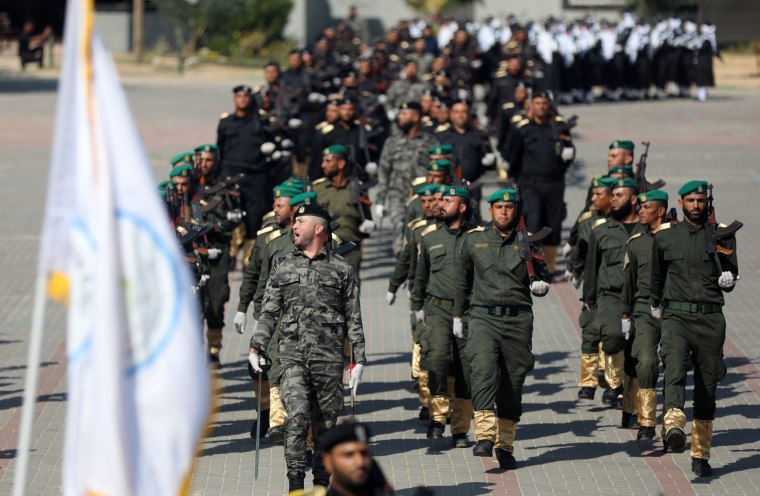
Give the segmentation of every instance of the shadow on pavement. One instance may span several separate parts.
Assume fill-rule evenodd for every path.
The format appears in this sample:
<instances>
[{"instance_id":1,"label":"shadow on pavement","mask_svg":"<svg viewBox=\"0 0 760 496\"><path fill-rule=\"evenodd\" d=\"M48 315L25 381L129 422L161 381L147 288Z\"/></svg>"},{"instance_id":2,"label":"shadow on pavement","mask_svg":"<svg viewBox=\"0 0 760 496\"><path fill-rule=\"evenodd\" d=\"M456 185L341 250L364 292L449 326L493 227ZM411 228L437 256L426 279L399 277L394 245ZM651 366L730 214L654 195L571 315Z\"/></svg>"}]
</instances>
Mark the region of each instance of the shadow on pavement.
<instances>
[{"instance_id":1,"label":"shadow on pavement","mask_svg":"<svg viewBox=\"0 0 760 496\"><path fill-rule=\"evenodd\" d=\"M0 72L0 93L28 93L51 92L57 91L58 83L58 79L47 79L27 77L17 74L10 76L6 73Z\"/></svg>"},{"instance_id":2,"label":"shadow on pavement","mask_svg":"<svg viewBox=\"0 0 760 496\"><path fill-rule=\"evenodd\" d=\"M396 494L400 496L427 496L463 495L474 495L491 494L490 483L486 482L468 482L450 486L431 486L411 488L397 490Z\"/></svg>"}]
</instances>

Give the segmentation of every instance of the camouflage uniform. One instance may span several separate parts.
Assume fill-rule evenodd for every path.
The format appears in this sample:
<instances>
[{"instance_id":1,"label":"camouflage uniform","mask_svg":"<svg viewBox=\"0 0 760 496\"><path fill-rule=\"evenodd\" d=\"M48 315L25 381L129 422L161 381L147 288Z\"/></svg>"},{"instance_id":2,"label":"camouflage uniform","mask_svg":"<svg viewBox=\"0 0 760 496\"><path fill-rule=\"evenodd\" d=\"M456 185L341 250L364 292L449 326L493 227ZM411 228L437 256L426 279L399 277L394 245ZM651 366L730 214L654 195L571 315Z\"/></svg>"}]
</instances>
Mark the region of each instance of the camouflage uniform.
<instances>
[{"instance_id":1,"label":"camouflage uniform","mask_svg":"<svg viewBox=\"0 0 760 496\"><path fill-rule=\"evenodd\" d=\"M343 407L342 377L343 367L343 340L346 335L352 345L357 365L366 363L358 286L354 266L344 258L324 250L311 260L297 249L274 261L265 292L260 320L251 342L251 348L266 349L274 333L276 322L280 322L278 349L282 365L281 389L283 402L288 413L286 423L285 456L289 478L303 478L305 474L307 427L311 423L315 441L313 473L316 481L330 478L322 462L320 441L324 433L334 425Z\"/></svg>"},{"instance_id":2,"label":"camouflage uniform","mask_svg":"<svg viewBox=\"0 0 760 496\"><path fill-rule=\"evenodd\" d=\"M438 143L435 137L427 133L420 133L414 137L404 134L389 137L385 144L380 159L378 175L378 189L377 203L384 205L394 233L394 253L398 254L401 249L402 239L403 222L405 211L405 203L409 196L409 186L417 177L426 175L426 167L430 163L428 149Z\"/></svg>"},{"instance_id":3,"label":"camouflage uniform","mask_svg":"<svg viewBox=\"0 0 760 496\"><path fill-rule=\"evenodd\" d=\"M399 79L391 84L388 89L387 96L386 108L392 109L396 109L404 102L419 102L424 91L430 87L427 83L419 79L412 81Z\"/></svg>"}]
</instances>

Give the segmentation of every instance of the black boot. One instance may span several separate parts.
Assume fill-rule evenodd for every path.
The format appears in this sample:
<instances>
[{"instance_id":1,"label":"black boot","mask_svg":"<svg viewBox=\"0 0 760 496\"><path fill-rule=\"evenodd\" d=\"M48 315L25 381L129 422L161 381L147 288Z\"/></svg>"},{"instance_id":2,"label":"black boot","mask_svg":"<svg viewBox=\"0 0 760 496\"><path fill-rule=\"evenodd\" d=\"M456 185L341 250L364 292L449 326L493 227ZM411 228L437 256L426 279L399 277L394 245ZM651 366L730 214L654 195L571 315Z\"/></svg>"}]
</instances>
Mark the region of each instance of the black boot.
<instances>
[{"instance_id":1,"label":"black boot","mask_svg":"<svg viewBox=\"0 0 760 496\"><path fill-rule=\"evenodd\" d=\"M318 477L320 478L315 477L313 483L315 487L320 486L326 488L329 486L329 476L328 478Z\"/></svg>"},{"instance_id":2,"label":"black boot","mask_svg":"<svg viewBox=\"0 0 760 496\"><path fill-rule=\"evenodd\" d=\"M442 437L445 430L445 426L439 422L435 421L431 421L431 422L427 430L427 438L435 440Z\"/></svg>"},{"instance_id":3,"label":"black boot","mask_svg":"<svg viewBox=\"0 0 760 496\"><path fill-rule=\"evenodd\" d=\"M469 446L469 441L466 433L459 434L453 434L452 439L452 443L453 447L458 448L465 448Z\"/></svg>"},{"instance_id":4,"label":"black boot","mask_svg":"<svg viewBox=\"0 0 760 496\"><path fill-rule=\"evenodd\" d=\"M596 388L590 387L581 387L578 392L578 395L577 395L579 399L589 400L593 400L595 396L595 394Z\"/></svg>"},{"instance_id":5,"label":"black boot","mask_svg":"<svg viewBox=\"0 0 760 496\"><path fill-rule=\"evenodd\" d=\"M640 426L637 420L637 414L630 413L623 411L622 413L621 426L622 428L631 429L638 429Z\"/></svg>"},{"instance_id":6,"label":"black boot","mask_svg":"<svg viewBox=\"0 0 760 496\"><path fill-rule=\"evenodd\" d=\"M511 452L498 448L495 451L496 458L498 462L501 469L510 470L516 470L517 466L516 460Z\"/></svg>"},{"instance_id":7,"label":"black boot","mask_svg":"<svg viewBox=\"0 0 760 496\"><path fill-rule=\"evenodd\" d=\"M686 436L683 430L677 427L675 427L670 429L666 432L665 439L667 446L667 450L672 453L683 453L685 449Z\"/></svg>"},{"instance_id":8,"label":"black boot","mask_svg":"<svg viewBox=\"0 0 760 496\"><path fill-rule=\"evenodd\" d=\"M288 476L289 492L296 491L294 490L304 489L305 481L305 475L298 476Z\"/></svg>"},{"instance_id":9,"label":"black boot","mask_svg":"<svg viewBox=\"0 0 760 496\"><path fill-rule=\"evenodd\" d=\"M261 417L254 422L251 428L250 435L253 440L256 436L256 429L258 428L260 439L266 436L269 429L269 410L261 410Z\"/></svg>"},{"instance_id":10,"label":"black boot","mask_svg":"<svg viewBox=\"0 0 760 496\"><path fill-rule=\"evenodd\" d=\"M640 441L652 440L655 436L655 427L647 427L643 426L639 428L637 435L637 440Z\"/></svg>"},{"instance_id":11,"label":"black boot","mask_svg":"<svg viewBox=\"0 0 760 496\"><path fill-rule=\"evenodd\" d=\"M608 389L609 387L608 383L607 383L605 374L604 370L600 370L598 373L598 382L599 386L605 389Z\"/></svg>"},{"instance_id":12,"label":"black boot","mask_svg":"<svg viewBox=\"0 0 760 496\"><path fill-rule=\"evenodd\" d=\"M473 448L473 455L479 457L491 457L493 454L493 450L494 442L487 440L479 440Z\"/></svg>"},{"instance_id":13,"label":"black boot","mask_svg":"<svg viewBox=\"0 0 760 496\"><path fill-rule=\"evenodd\" d=\"M284 440L285 432L283 426L273 426L267 431L267 436L274 445L280 446L284 446Z\"/></svg>"},{"instance_id":14,"label":"black boot","mask_svg":"<svg viewBox=\"0 0 760 496\"><path fill-rule=\"evenodd\" d=\"M418 415L419 420L425 421L429 420L429 408L422 406L419 412L419 417Z\"/></svg>"},{"instance_id":15,"label":"black boot","mask_svg":"<svg viewBox=\"0 0 760 496\"><path fill-rule=\"evenodd\" d=\"M613 408L622 408L622 404L623 386L617 388L611 389L607 389L604 393L602 397L602 403L609 405Z\"/></svg>"},{"instance_id":16,"label":"black boot","mask_svg":"<svg viewBox=\"0 0 760 496\"><path fill-rule=\"evenodd\" d=\"M306 453L306 467L313 467L314 455L313 451L307 450Z\"/></svg>"},{"instance_id":17,"label":"black boot","mask_svg":"<svg viewBox=\"0 0 760 496\"><path fill-rule=\"evenodd\" d=\"M700 476L712 476L712 469L707 460L698 458L692 458L692 471L695 475Z\"/></svg>"}]
</instances>

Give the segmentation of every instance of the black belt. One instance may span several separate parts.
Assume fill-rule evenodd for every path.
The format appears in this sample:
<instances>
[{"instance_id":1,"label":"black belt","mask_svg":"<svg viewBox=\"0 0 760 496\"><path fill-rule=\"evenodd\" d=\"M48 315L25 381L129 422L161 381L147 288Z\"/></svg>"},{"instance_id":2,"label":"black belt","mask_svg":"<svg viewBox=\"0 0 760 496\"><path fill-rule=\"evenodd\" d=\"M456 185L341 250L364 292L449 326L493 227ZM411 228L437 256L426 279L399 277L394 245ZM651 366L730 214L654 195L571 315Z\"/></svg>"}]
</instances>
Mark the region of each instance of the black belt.
<instances>
[{"instance_id":1,"label":"black belt","mask_svg":"<svg viewBox=\"0 0 760 496\"><path fill-rule=\"evenodd\" d=\"M515 317L521 312L531 312L531 306L527 305L501 306L488 307L488 306L473 305L472 309L472 313L499 317L504 316Z\"/></svg>"},{"instance_id":2,"label":"black belt","mask_svg":"<svg viewBox=\"0 0 760 496\"><path fill-rule=\"evenodd\" d=\"M692 313L699 313L703 314L718 313L722 311L722 306L718 304L704 303L693 303L678 301L671 301L666 302L666 309L681 311Z\"/></svg>"}]
</instances>

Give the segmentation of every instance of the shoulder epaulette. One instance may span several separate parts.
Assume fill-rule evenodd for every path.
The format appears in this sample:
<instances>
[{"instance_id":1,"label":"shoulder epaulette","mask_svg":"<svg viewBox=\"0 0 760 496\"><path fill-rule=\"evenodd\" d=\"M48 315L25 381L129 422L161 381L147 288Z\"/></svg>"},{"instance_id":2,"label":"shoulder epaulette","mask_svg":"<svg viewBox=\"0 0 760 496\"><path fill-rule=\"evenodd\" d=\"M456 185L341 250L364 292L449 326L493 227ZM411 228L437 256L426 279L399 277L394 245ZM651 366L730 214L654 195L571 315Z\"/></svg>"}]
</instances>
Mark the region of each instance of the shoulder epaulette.
<instances>
[{"instance_id":1,"label":"shoulder epaulette","mask_svg":"<svg viewBox=\"0 0 760 496\"><path fill-rule=\"evenodd\" d=\"M420 219L413 224L411 228L412 230L416 230L429 224L427 219Z\"/></svg>"},{"instance_id":2,"label":"shoulder epaulette","mask_svg":"<svg viewBox=\"0 0 760 496\"><path fill-rule=\"evenodd\" d=\"M422 231L421 236L421 237L425 237L428 234L438 229L438 225L437 224L433 224L429 226L424 230Z\"/></svg>"},{"instance_id":3,"label":"shoulder epaulette","mask_svg":"<svg viewBox=\"0 0 760 496\"><path fill-rule=\"evenodd\" d=\"M339 245L343 244L342 240L334 233L331 233L332 241Z\"/></svg>"},{"instance_id":4,"label":"shoulder epaulette","mask_svg":"<svg viewBox=\"0 0 760 496\"><path fill-rule=\"evenodd\" d=\"M514 102L507 102L509 103L505 103L502 107L502 109L507 109L514 108L515 106Z\"/></svg>"},{"instance_id":5,"label":"shoulder epaulette","mask_svg":"<svg viewBox=\"0 0 760 496\"><path fill-rule=\"evenodd\" d=\"M592 226L592 229L594 229L603 224L607 222L607 220L606 218L602 218L595 221Z\"/></svg>"},{"instance_id":6,"label":"shoulder epaulette","mask_svg":"<svg viewBox=\"0 0 760 496\"><path fill-rule=\"evenodd\" d=\"M479 232L483 232L487 229L486 228L485 226L479 226L468 231L468 235L470 233Z\"/></svg>"},{"instance_id":7,"label":"shoulder epaulette","mask_svg":"<svg viewBox=\"0 0 760 496\"><path fill-rule=\"evenodd\" d=\"M263 228L256 232L257 236L257 237L262 236L262 235L272 231L277 227L274 225L270 225L270 226Z\"/></svg>"},{"instance_id":8,"label":"shoulder epaulette","mask_svg":"<svg viewBox=\"0 0 760 496\"><path fill-rule=\"evenodd\" d=\"M220 119L224 119L230 116L230 114L226 112L220 115Z\"/></svg>"},{"instance_id":9,"label":"shoulder epaulette","mask_svg":"<svg viewBox=\"0 0 760 496\"><path fill-rule=\"evenodd\" d=\"M510 122L515 123L515 124L519 122L525 118L523 114L522 116L522 113L518 113L511 117Z\"/></svg>"},{"instance_id":10,"label":"shoulder epaulette","mask_svg":"<svg viewBox=\"0 0 760 496\"><path fill-rule=\"evenodd\" d=\"M268 111L264 109L259 109L258 112L259 115L263 116L268 115Z\"/></svg>"},{"instance_id":11,"label":"shoulder epaulette","mask_svg":"<svg viewBox=\"0 0 760 496\"><path fill-rule=\"evenodd\" d=\"M440 125L435 128L434 132L439 133L437 132L442 132L446 130L450 127L450 123L445 123Z\"/></svg>"},{"instance_id":12,"label":"shoulder epaulette","mask_svg":"<svg viewBox=\"0 0 760 496\"><path fill-rule=\"evenodd\" d=\"M273 211L271 211L267 213L262 217L262 220L266 220L275 216L275 212Z\"/></svg>"},{"instance_id":13,"label":"shoulder epaulette","mask_svg":"<svg viewBox=\"0 0 760 496\"><path fill-rule=\"evenodd\" d=\"M557 122L565 122L565 120L562 116L558 115L555 115L554 117L554 121Z\"/></svg>"},{"instance_id":14,"label":"shoulder epaulette","mask_svg":"<svg viewBox=\"0 0 760 496\"><path fill-rule=\"evenodd\" d=\"M328 179L327 177L323 177L321 178L316 180L312 182L312 185L316 185L321 184L327 181Z\"/></svg>"},{"instance_id":15,"label":"shoulder epaulette","mask_svg":"<svg viewBox=\"0 0 760 496\"><path fill-rule=\"evenodd\" d=\"M320 130L324 127L330 123L327 121L322 121L316 125L315 128L316 130Z\"/></svg>"},{"instance_id":16,"label":"shoulder epaulette","mask_svg":"<svg viewBox=\"0 0 760 496\"><path fill-rule=\"evenodd\" d=\"M653 233L655 234L664 230L668 229L673 226L672 225L671 223L663 223L654 230Z\"/></svg>"},{"instance_id":17,"label":"shoulder epaulette","mask_svg":"<svg viewBox=\"0 0 760 496\"><path fill-rule=\"evenodd\" d=\"M358 125L362 124L361 123L358 119L355 119L353 122L353 124Z\"/></svg>"},{"instance_id":18,"label":"shoulder epaulette","mask_svg":"<svg viewBox=\"0 0 760 496\"><path fill-rule=\"evenodd\" d=\"M371 132L372 130L372 129L371 125L367 124L365 124L364 127L367 132Z\"/></svg>"},{"instance_id":19,"label":"shoulder epaulette","mask_svg":"<svg viewBox=\"0 0 760 496\"><path fill-rule=\"evenodd\" d=\"M593 211L586 211L579 216L577 221L580 223L585 221L589 219L593 216Z\"/></svg>"},{"instance_id":20,"label":"shoulder epaulette","mask_svg":"<svg viewBox=\"0 0 760 496\"><path fill-rule=\"evenodd\" d=\"M517 129L518 128L521 128L525 126L530 123L530 119L526 118L525 118L521 120L516 124Z\"/></svg>"},{"instance_id":21,"label":"shoulder epaulette","mask_svg":"<svg viewBox=\"0 0 760 496\"><path fill-rule=\"evenodd\" d=\"M415 201L418 197L419 199L419 195L415 194L406 201L405 206L409 207L413 201Z\"/></svg>"},{"instance_id":22,"label":"shoulder epaulette","mask_svg":"<svg viewBox=\"0 0 760 496\"><path fill-rule=\"evenodd\" d=\"M332 124L327 124L320 130L322 134L327 134L333 130L334 129L334 125Z\"/></svg>"},{"instance_id":23,"label":"shoulder epaulette","mask_svg":"<svg viewBox=\"0 0 760 496\"><path fill-rule=\"evenodd\" d=\"M631 235L627 241L627 243L629 243L635 239L641 237L642 233L638 232L640 233L633 234L632 237Z\"/></svg>"},{"instance_id":24,"label":"shoulder epaulette","mask_svg":"<svg viewBox=\"0 0 760 496\"><path fill-rule=\"evenodd\" d=\"M415 187L423 185L427 183L427 180L426 176L419 176L412 181L412 186Z\"/></svg>"},{"instance_id":25,"label":"shoulder epaulette","mask_svg":"<svg viewBox=\"0 0 760 496\"><path fill-rule=\"evenodd\" d=\"M413 229L414 224L415 224L421 220L423 220L422 218L418 217L414 219L413 219L407 223L407 227L410 229Z\"/></svg>"},{"instance_id":26,"label":"shoulder epaulette","mask_svg":"<svg viewBox=\"0 0 760 496\"><path fill-rule=\"evenodd\" d=\"M282 231L277 231L273 232L266 237L265 241L268 245L269 244L274 240L282 236Z\"/></svg>"}]
</instances>

